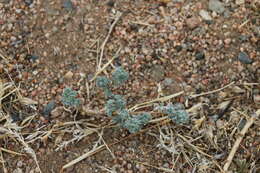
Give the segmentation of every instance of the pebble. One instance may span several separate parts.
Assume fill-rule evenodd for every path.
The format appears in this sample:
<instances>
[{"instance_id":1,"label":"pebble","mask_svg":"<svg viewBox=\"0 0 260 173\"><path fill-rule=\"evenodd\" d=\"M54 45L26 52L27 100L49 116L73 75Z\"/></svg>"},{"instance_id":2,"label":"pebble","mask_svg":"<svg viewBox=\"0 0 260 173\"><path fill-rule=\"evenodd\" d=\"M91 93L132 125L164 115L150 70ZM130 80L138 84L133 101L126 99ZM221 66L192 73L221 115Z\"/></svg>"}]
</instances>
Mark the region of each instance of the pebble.
<instances>
[{"instance_id":1,"label":"pebble","mask_svg":"<svg viewBox=\"0 0 260 173\"><path fill-rule=\"evenodd\" d=\"M65 109L61 106L60 106L58 107L57 107L53 110L51 112L51 118L56 118L62 115L62 114L64 110Z\"/></svg>"},{"instance_id":2,"label":"pebble","mask_svg":"<svg viewBox=\"0 0 260 173\"><path fill-rule=\"evenodd\" d=\"M247 41L249 37L246 35L240 35L238 38L239 40L243 42Z\"/></svg>"},{"instance_id":3,"label":"pebble","mask_svg":"<svg viewBox=\"0 0 260 173\"><path fill-rule=\"evenodd\" d=\"M181 45L177 45L176 47L175 45L175 49L178 53L179 52L182 50L182 46Z\"/></svg>"},{"instance_id":4,"label":"pebble","mask_svg":"<svg viewBox=\"0 0 260 173\"><path fill-rule=\"evenodd\" d=\"M196 60L201 60L205 58L205 54L202 52L197 52L195 55Z\"/></svg>"},{"instance_id":5,"label":"pebble","mask_svg":"<svg viewBox=\"0 0 260 173\"><path fill-rule=\"evenodd\" d=\"M33 3L33 0L25 0L25 4L29 6Z\"/></svg>"},{"instance_id":6,"label":"pebble","mask_svg":"<svg viewBox=\"0 0 260 173\"><path fill-rule=\"evenodd\" d=\"M131 169L132 168L132 164L130 163L127 164L127 169Z\"/></svg>"},{"instance_id":7,"label":"pebble","mask_svg":"<svg viewBox=\"0 0 260 173\"><path fill-rule=\"evenodd\" d=\"M209 11L204 10L200 10L199 14L203 19L207 21L211 21L212 19L212 18L208 12Z\"/></svg>"},{"instance_id":8,"label":"pebble","mask_svg":"<svg viewBox=\"0 0 260 173\"><path fill-rule=\"evenodd\" d=\"M230 44L232 40L229 38L228 38L224 40L224 42L227 46L228 45Z\"/></svg>"},{"instance_id":9,"label":"pebble","mask_svg":"<svg viewBox=\"0 0 260 173\"><path fill-rule=\"evenodd\" d=\"M245 0L236 0L236 4L239 5L241 5L245 3Z\"/></svg>"},{"instance_id":10,"label":"pebble","mask_svg":"<svg viewBox=\"0 0 260 173\"><path fill-rule=\"evenodd\" d=\"M165 79L162 83L164 84L162 85L168 86L172 85L173 81L171 78L165 78Z\"/></svg>"},{"instance_id":11,"label":"pebble","mask_svg":"<svg viewBox=\"0 0 260 173\"><path fill-rule=\"evenodd\" d=\"M73 75L74 74L70 71L68 71L64 76L65 79L72 79Z\"/></svg>"},{"instance_id":12,"label":"pebble","mask_svg":"<svg viewBox=\"0 0 260 173\"><path fill-rule=\"evenodd\" d=\"M48 103L43 109L43 114L45 117L49 117L50 114L55 107L56 105L55 101L52 101Z\"/></svg>"},{"instance_id":13,"label":"pebble","mask_svg":"<svg viewBox=\"0 0 260 173\"><path fill-rule=\"evenodd\" d=\"M199 26L200 22L200 20L196 17L190 17L192 18L188 18L186 21L187 26L191 29L193 29Z\"/></svg>"},{"instance_id":14,"label":"pebble","mask_svg":"<svg viewBox=\"0 0 260 173\"><path fill-rule=\"evenodd\" d=\"M66 10L71 11L74 9L74 6L72 2L70 1L72 0L66 0L63 2L63 6Z\"/></svg>"},{"instance_id":15,"label":"pebble","mask_svg":"<svg viewBox=\"0 0 260 173\"><path fill-rule=\"evenodd\" d=\"M0 0L0 3L6 3L6 4L10 2L10 0Z\"/></svg>"},{"instance_id":16,"label":"pebble","mask_svg":"<svg viewBox=\"0 0 260 173\"><path fill-rule=\"evenodd\" d=\"M165 70L164 72L164 67L160 65L154 65L151 70L151 77L156 81L160 81L164 78Z\"/></svg>"},{"instance_id":17,"label":"pebble","mask_svg":"<svg viewBox=\"0 0 260 173\"><path fill-rule=\"evenodd\" d=\"M17 168L12 172L15 173L23 173L22 169L21 168Z\"/></svg>"},{"instance_id":18,"label":"pebble","mask_svg":"<svg viewBox=\"0 0 260 173\"><path fill-rule=\"evenodd\" d=\"M210 0L208 6L208 7L210 10L218 13L221 14L225 11L225 8L223 3L217 0Z\"/></svg>"},{"instance_id":19,"label":"pebble","mask_svg":"<svg viewBox=\"0 0 260 173\"><path fill-rule=\"evenodd\" d=\"M241 62L245 64L250 64L253 62L252 58L251 60L248 54L244 52L240 52L238 56L238 60Z\"/></svg>"},{"instance_id":20,"label":"pebble","mask_svg":"<svg viewBox=\"0 0 260 173\"><path fill-rule=\"evenodd\" d=\"M23 165L23 163L20 159L17 163L17 167L21 168Z\"/></svg>"},{"instance_id":21,"label":"pebble","mask_svg":"<svg viewBox=\"0 0 260 173\"><path fill-rule=\"evenodd\" d=\"M254 97L253 98L255 103L259 105L260 103L260 95L254 95Z\"/></svg>"}]
</instances>

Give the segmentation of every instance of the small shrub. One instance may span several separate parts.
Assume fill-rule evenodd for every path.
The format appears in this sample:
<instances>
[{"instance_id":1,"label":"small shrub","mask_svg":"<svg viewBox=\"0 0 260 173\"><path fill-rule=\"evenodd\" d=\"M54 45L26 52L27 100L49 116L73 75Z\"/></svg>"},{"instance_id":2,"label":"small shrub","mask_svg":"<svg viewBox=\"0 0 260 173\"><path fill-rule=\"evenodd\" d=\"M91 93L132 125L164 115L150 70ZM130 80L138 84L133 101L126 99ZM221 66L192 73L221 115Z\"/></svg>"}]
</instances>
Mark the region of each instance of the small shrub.
<instances>
[{"instance_id":1,"label":"small shrub","mask_svg":"<svg viewBox=\"0 0 260 173\"><path fill-rule=\"evenodd\" d=\"M159 110L168 115L168 116L171 120L177 124L183 124L188 122L189 120L189 116L187 112L185 110L184 106L182 104L178 103L173 105L174 104L170 103L166 106L160 106L156 107L156 110Z\"/></svg>"},{"instance_id":2,"label":"small shrub","mask_svg":"<svg viewBox=\"0 0 260 173\"><path fill-rule=\"evenodd\" d=\"M126 106L126 102L124 98L120 95L113 95L112 94L111 99L108 100L105 106L106 113L108 116L112 116L112 115L115 111L119 111L123 110Z\"/></svg>"},{"instance_id":3,"label":"small shrub","mask_svg":"<svg viewBox=\"0 0 260 173\"><path fill-rule=\"evenodd\" d=\"M77 97L76 99L77 94L78 93L70 88L65 88L62 95L62 100L61 100L64 105L69 106L78 106L80 103L80 101Z\"/></svg>"},{"instance_id":4,"label":"small shrub","mask_svg":"<svg viewBox=\"0 0 260 173\"><path fill-rule=\"evenodd\" d=\"M129 75L123 68L119 67L112 73L112 80L109 80L107 77L103 76L97 78L96 81L97 86L104 90L105 95L108 99L105 108L106 113L109 117L113 116L113 121L118 124L122 127L127 129L130 133L134 133L137 132L144 126L149 122L152 117L149 113L145 113L137 115L130 115L126 107L126 100L120 95L114 95L111 91L111 84L116 87L121 85L125 82L126 82L129 76Z\"/></svg>"},{"instance_id":5,"label":"small shrub","mask_svg":"<svg viewBox=\"0 0 260 173\"><path fill-rule=\"evenodd\" d=\"M128 72L127 72L121 67L117 67L116 69L112 74L112 79L113 83L115 86L119 86L126 82L129 76Z\"/></svg>"},{"instance_id":6,"label":"small shrub","mask_svg":"<svg viewBox=\"0 0 260 173\"><path fill-rule=\"evenodd\" d=\"M149 113L143 113L138 115L132 116L125 121L123 125L123 127L128 129L130 133L135 133L141 130L144 125L150 121L152 117L151 116Z\"/></svg>"}]
</instances>

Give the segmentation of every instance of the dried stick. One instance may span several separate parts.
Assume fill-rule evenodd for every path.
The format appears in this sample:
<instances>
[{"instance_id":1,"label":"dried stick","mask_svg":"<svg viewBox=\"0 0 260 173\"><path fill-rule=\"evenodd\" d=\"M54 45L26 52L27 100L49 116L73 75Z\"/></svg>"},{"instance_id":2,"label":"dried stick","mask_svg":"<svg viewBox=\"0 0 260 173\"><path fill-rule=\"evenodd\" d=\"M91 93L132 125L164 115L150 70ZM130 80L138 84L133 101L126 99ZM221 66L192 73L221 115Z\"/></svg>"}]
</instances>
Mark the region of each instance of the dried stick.
<instances>
[{"instance_id":1,"label":"dried stick","mask_svg":"<svg viewBox=\"0 0 260 173\"><path fill-rule=\"evenodd\" d=\"M211 91L199 94L195 94L188 97L192 98L195 98L201 96L210 94L221 91L222 90L234 84L236 82L231 82L231 83L221 88Z\"/></svg>"},{"instance_id":2,"label":"dried stick","mask_svg":"<svg viewBox=\"0 0 260 173\"><path fill-rule=\"evenodd\" d=\"M3 171L4 173L8 173L8 172L5 166L5 161L3 157L2 151L0 149L0 155L1 161L0 162L2 162Z\"/></svg>"},{"instance_id":3,"label":"dried stick","mask_svg":"<svg viewBox=\"0 0 260 173\"><path fill-rule=\"evenodd\" d=\"M92 155L104 149L105 145L102 145L98 147L93 149L92 150L88 152L73 160L67 164L63 166L61 172L63 172L63 170L79 162Z\"/></svg>"},{"instance_id":4,"label":"dried stick","mask_svg":"<svg viewBox=\"0 0 260 173\"><path fill-rule=\"evenodd\" d=\"M116 19L114 21L111 26L107 35L104 41L101 46L101 51L100 55L99 62L97 70L100 70L101 66L104 53L104 49L107 42L116 24L119 20L121 18L122 14L123 13L119 12L118 11Z\"/></svg>"},{"instance_id":5,"label":"dried stick","mask_svg":"<svg viewBox=\"0 0 260 173\"><path fill-rule=\"evenodd\" d=\"M259 117L260 113L260 109L258 110L257 111L253 116L252 114L252 116L247 122L240 133L231 150L228 156L227 161L224 166L223 169L225 172L229 170L228 169L238 148L243 138L247 132L248 130L257 118Z\"/></svg>"},{"instance_id":6,"label":"dried stick","mask_svg":"<svg viewBox=\"0 0 260 173\"><path fill-rule=\"evenodd\" d=\"M185 92L181 91L180 92L170 95L154 99L154 100L149 101L138 104L130 108L129 111L134 111L144 106L147 107L147 105L151 106L153 103L158 102L164 102L178 96L182 95L182 94Z\"/></svg>"},{"instance_id":7,"label":"dried stick","mask_svg":"<svg viewBox=\"0 0 260 173\"><path fill-rule=\"evenodd\" d=\"M178 136L182 139L190 146L192 147L190 148L192 148L196 151L200 153L205 156L210 157L208 158L212 158L212 156L207 154L208 153L206 153L202 151L197 147L194 145L190 143L192 142L189 141L183 136L179 134L176 135Z\"/></svg>"},{"instance_id":8,"label":"dried stick","mask_svg":"<svg viewBox=\"0 0 260 173\"><path fill-rule=\"evenodd\" d=\"M118 57L121 50L121 46L117 51L115 55L100 69L96 72L94 76L90 81L90 82L94 81L99 74L104 71L106 67L110 65L113 61L114 59Z\"/></svg>"}]
</instances>

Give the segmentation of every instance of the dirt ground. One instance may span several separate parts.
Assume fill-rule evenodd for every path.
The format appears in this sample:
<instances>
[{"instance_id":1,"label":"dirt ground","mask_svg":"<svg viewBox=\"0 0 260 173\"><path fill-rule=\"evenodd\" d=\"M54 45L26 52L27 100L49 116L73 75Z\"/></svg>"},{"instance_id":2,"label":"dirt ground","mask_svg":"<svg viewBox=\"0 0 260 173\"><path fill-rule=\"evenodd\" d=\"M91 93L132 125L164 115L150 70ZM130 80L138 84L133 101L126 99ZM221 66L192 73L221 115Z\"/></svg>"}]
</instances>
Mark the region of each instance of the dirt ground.
<instances>
[{"instance_id":1,"label":"dirt ground","mask_svg":"<svg viewBox=\"0 0 260 173\"><path fill-rule=\"evenodd\" d=\"M0 0L0 145L0 172L9 173L54 173L58 172L79 173L106 172L117 173L151 173L172 172L181 173L206 172L255 173L260 172L260 10L259 0L113 0L104 1L94 0ZM114 68L120 66L129 72L130 77L126 84L112 91L126 98L128 108L157 98L180 93L168 100L157 102L134 111L145 111L151 113L154 121L145 126L140 132L133 134L111 123L111 119L104 114L105 97L101 90L95 86L95 74L109 76ZM182 103L189 114L190 122L181 126L166 120L160 120L164 115L158 113L153 109L157 103ZM81 103L77 108L64 107L61 101L63 90L66 86L76 90ZM46 113L46 107L51 102L55 104ZM232 158L232 147L235 151Z\"/></svg>"}]
</instances>

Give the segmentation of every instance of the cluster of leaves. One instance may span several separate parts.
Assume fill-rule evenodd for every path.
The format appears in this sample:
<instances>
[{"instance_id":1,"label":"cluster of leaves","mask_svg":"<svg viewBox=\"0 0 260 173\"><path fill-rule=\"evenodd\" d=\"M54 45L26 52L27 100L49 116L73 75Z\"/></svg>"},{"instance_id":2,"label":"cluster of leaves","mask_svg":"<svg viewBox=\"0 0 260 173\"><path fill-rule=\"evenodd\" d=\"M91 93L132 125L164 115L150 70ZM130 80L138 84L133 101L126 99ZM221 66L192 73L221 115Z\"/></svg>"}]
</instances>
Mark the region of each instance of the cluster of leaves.
<instances>
[{"instance_id":1,"label":"cluster of leaves","mask_svg":"<svg viewBox=\"0 0 260 173\"><path fill-rule=\"evenodd\" d=\"M170 103L166 106L160 106L156 107L156 110L159 110L168 115L168 116L171 120L177 124L181 124L188 123L189 121L189 116L187 112L186 112L183 104L178 103L173 105L174 104Z\"/></svg>"},{"instance_id":2,"label":"cluster of leaves","mask_svg":"<svg viewBox=\"0 0 260 173\"><path fill-rule=\"evenodd\" d=\"M112 78L111 80L104 76L97 77L96 82L97 86L103 89L104 93L108 100L105 106L106 114L111 117L113 117L113 121L118 124L122 127L127 129L130 133L134 133L137 132L145 125L150 121L152 117L149 113L144 113L137 115L131 115L127 109L126 106L126 100L120 95L116 95L111 92L112 85L113 86L119 86L126 82L129 76L129 75L123 68L119 67L115 69L115 70L112 74Z\"/></svg>"},{"instance_id":3,"label":"cluster of leaves","mask_svg":"<svg viewBox=\"0 0 260 173\"><path fill-rule=\"evenodd\" d=\"M80 103L80 101L77 97L77 92L75 91L70 88L65 88L62 95L62 99L61 100L64 105L69 106L78 106Z\"/></svg>"}]
</instances>

